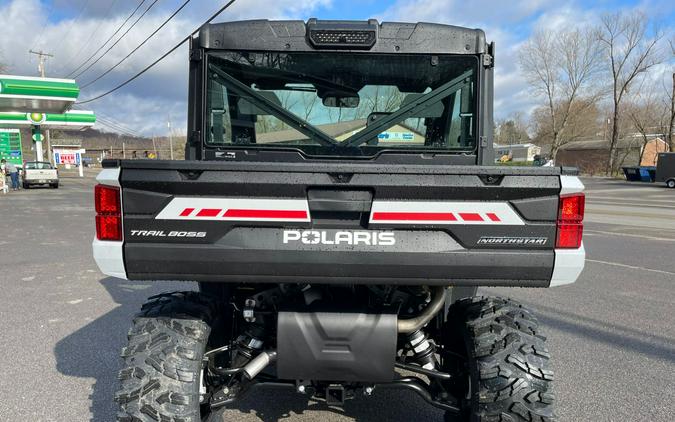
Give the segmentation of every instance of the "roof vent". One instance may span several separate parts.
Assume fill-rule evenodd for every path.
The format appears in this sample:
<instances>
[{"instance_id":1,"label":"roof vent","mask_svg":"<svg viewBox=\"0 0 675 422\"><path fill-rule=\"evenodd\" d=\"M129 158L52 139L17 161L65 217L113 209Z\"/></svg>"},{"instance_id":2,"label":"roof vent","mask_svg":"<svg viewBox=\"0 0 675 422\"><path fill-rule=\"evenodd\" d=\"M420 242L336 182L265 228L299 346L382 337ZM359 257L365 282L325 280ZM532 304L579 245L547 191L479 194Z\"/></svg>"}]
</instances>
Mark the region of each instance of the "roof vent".
<instances>
[{"instance_id":1,"label":"roof vent","mask_svg":"<svg viewBox=\"0 0 675 422\"><path fill-rule=\"evenodd\" d=\"M367 50L373 47L377 39L378 30L379 26L376 20L372 19L368 21L320 21L314 18L307 21L307 35L310 43L317 49L323 48L332 49L362 49Z\"/></svg>"}]
</instances>

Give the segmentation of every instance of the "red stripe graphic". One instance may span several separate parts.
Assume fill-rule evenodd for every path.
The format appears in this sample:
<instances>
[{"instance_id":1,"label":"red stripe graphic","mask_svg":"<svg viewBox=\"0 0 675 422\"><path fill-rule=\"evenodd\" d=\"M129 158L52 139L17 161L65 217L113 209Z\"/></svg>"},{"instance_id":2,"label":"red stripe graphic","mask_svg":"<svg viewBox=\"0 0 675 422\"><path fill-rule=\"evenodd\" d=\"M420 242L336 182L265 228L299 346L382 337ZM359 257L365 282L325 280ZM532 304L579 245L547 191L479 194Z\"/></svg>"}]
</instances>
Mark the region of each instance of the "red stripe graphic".
<instances>
[{"instance_id":1,"label":"red stripe graphic","mask_svg":"<svg viewBox=\"0 0 675 422\"><path fill-rule=\"evenodd\" d=\"M476 213L459 213L460 217L465 221L484 221L480 214Z\"/></svg>"},{"instance_id":2,"label":"red stripe graphic","mask_svg":"<svg viewBox=\"0 0 675 422\"><path fill-rule=\"evenodd\" d=\"M456 221L456 218L453 213L440 213L418 212L374 212L372 218L373 221L379 220L380 221Z\"/></svg>"},{"instance_id":3,"label":"red stripe graphic","mask_svg":"<svg viewBox=\"0 0 675 422\"><path fill-rule=\"evenodd\" d=\"M307 212L303 210L266 210L244 209L228 209L222 217L239 218L250 218L273 219L307 219Z\"/></svg>"},{"instance_id":4,"label":"red stripe graphic","mask_svg":"<svg viewBox=\"0 0 675 422\"><path fill-rule=\"evenodd\" d=\"M488 213L486 214L491 221L498 222L502 220L496 215L497 214L492 213Z\"/></svg>"},{"instance_id":5,"label":"red stripe graphic","mask_svg":"<svg viewBox=\"0 0 675 422\"><path fill-rule=\"evenodd\" d=\"M194 210L194 208L185 208L180 214L181 217L185 217L190 215Z\"/></svg>"},{"instance_id":6,"label":"red stripe graphic","mask_svg":"<svg viewBox=\"0 0 675 422\"><path fill-rule=\"evenodd\" d=\"M198 217L215 217L222 212L222 209L212 209L204 208L206 209L201 209L197 214Z\"/></svg>"}]
</instances>

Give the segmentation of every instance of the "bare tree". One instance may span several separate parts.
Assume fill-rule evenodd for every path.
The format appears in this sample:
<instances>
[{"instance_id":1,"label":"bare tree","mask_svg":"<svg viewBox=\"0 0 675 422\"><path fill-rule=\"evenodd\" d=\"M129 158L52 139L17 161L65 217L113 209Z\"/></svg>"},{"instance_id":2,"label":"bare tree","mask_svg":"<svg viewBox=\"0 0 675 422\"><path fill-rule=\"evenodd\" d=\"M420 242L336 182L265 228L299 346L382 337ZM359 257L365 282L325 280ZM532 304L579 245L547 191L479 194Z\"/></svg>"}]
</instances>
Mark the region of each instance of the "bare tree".
<instances>
[{"instance_id":1,"label":"bare tree","mask_svg":"<svg viewBox=\"0 0 675 422\"><path fill-rule=\"evenodd\" d=\"M654 30L652 36L648 32L648 21L645 15L639 13L625 14L620 12L603 16L599 31L599 39L606 49L606 58L609 68L612 85L612 123L607 170L610 174L617 170L617 142L620 136L621 105L629 89L636 80L647 72L653 67L661 62L661 56L656 47L662 36L659 30Z\"/></svg>"},{"instance_id":2,"label":"bare tree","mask_svg":"<svg viewBox=\"0 0 675 422\"><path fill-rule=\"evenodd\" d=\"M568 111L567 107L560 104L555 108L555 119L551 119L548 107L544 106L535 109L532 115L530 123L533 134L532 141L538 145L542 146L546 145L550 146L553 138L553 132L552 121L560 121L566 112L568 116L564 134L564 142L559 146L562 146L570 142L597 139L599 134L602 130L600 123L600 111L598 108L597 102L593 99L586 101L579 99Z\"/></svg>"},{"instance_id":3,"label":"bare tree","mask_svg":"<svg viewBox=\"0 0 675 422\"><path fill-rule=\"evenodd\" d=\"M573 139L568 135L568 126L576 113L585 113L587 108L595 105L601 94L595 83L600 73L601 65L597 35L594 31L577 29L567 32L538 31L525 45L520 56L520 64L527 77L529 82L536 92L545 98L544 110L549 121L551 153L553 159L559 148Z\"/></svg>"},{"instance_id":4,"label":"bare tree","mask_svg":"<svg viewBox=\"0 0 675 422\"><path fill-rule=\"evenodd\" d=\"M506 145L519 144L529 142L530 138L527 132L527 125L521 112L514 112L507 118L498 120L496 123L495 138L495 143L501 145Z\"/></svg>"},{"instance_id":5,"label":"bare tree","mask_svg":"<svg viewBox=\"0 0 675 422\"><path fill-rule=\"evenodd\" d=\"M260 114L257 119L255 125L257 133L266 133L284 130L290 128L287 124L274 115ZM276 91L276 95L280 102L281 107L289 111L293 112L293 109L300 103L301 99L298 92L292 91Z\"/></svg>"},{"instance_id":6,"label":"bare tree","mask_svg":"<svg viewBox=\"0 0 675 422\"><path fill-rule=\"evenodd\" d=\"M673 72L672 77L672 89L669 98L670 102L669 119L666 136L666 141L669 145L670 151L675 151L675 139L673 135L675 123L675 72Z\"/></svg>"},{"instance_id":7,"label":"bare tree","mask_svg":"<svg viewBox=\"0 0 675 422\"><path fill-rule=\"evenodd\" d=\"M303 115L304 120L309 122L311 118L319 98L314 92L303 92L304 95L301 96L301 99Z\"/></svg>"},{"instance_id":8,"label":"bare tree","mask_svg":"<svg viewBox=\"0 0 675 422\"><path fill-rule=\"evenodd\" d=\"M638 133L642 144L641 150L637 164L641 164L649 142L659 136L664 136L667 132L668 118L669 110L662 98L660 98L661 92L653 81L649 81L641 85L634 95L631 96L631 101L627 102L625 108L625 112L632 124L632 128L637 135ZM649 165L655 165L654 162Z\"/></svg>"},{"instance_id":9,"label":"bare tree","mask_svg":"<svg viewBox=\"0 0 675 422\"><path fill-rule=\"evenodd\" d=\"M336 109L331 107L328 111L329 118L333 122L338 122L348 120L364 119L374 112L394 112L400 107L406 95L400 92L395 86L374 86L372 87L367 87L359 93L360 97L360 101L358 107L352 108L341 107Z\"/></svg>"},{"instance_id":10,"label":"bare tree","mask_svg":"<svg viewBox=\"0 0 675 422\"><path fill-rule=\"evenodd\" d=\"M666 136L666 140L668 143L671 151L675 151L675 140L673 134L675 122L675 71L672 74L672 84L669 97L669 103L670 108L669 119ZM671 59L675 58L675 43L674 39L669 41L670 47L670 51Z\"/></svg>"}]
</instances>

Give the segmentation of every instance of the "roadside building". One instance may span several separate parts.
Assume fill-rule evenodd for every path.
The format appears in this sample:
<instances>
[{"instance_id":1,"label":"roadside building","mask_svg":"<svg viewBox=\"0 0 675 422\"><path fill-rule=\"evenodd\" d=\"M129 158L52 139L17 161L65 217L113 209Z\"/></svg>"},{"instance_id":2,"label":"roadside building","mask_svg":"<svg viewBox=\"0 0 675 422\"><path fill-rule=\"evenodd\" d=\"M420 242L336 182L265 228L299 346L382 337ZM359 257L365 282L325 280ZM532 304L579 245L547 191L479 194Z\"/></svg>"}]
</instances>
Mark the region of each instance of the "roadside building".
<instances>
[{"instance_id":1,"label":"roadside building","mask_svg":"<svg viewBox=\"0 0 675 422\"><path fill-rule=\"evenodd\" d=\"M565 144L558 150L555 161L556 165L563 166L577 167L583 174L599 174L605 172L609 153L609 140L589 140L587 141L576 141ZM617 141L617 148L619 163L624 166L654 166L658 152L668 152L668 146L661 138L653 137L645 145L642 137L632 136Z\"/></svg>"},{"instance_id":2,"label":"roadside building","mask_svg":"<svg viewBox=\"0 0 675 422\"><path fill-rule=\"evenodd\" d=\"M541 147L538 146L532 143L523 143L525 144L502 145L494 144L495 158L496 161L532 162L535 156L541 154Z\"/></svg>"},{"instance_id":3,"label":"roadside building","mask_svg":"<svg viewBox=\"0 0 675 422\"><path fill-rule=\"evenodd\" d=\"M79 165L79 160L81 160L86 151L82 149L82 139L76 139L68 138L66 139L55 139L50 143L52 162L56 165L64 165L67 169L72 165Z\"/></svg>"},{"instance_id":4,"label":"roadside building","mask_svg":"<svg viewBox=\"0 0 675 422\"><path fill-rule=\"evenodd\" d=\"M644 152L642 152L642 158L641 156L640 166L656 166L658 159L658 154L671 151L667 142L660 138L656 138L649 141L644 147Z\"/></svg>"},{"instance_id":5,"label":"roadside building","mask_svg":"<svg viewBox=\"0 0 675 422\"><path fill-rule=\"evenodd\" d=\"M423 144L425 140L424 135L415 129L405 125L397 124L378 135L378 144L386 144L387 142L419 144ZM323 132L339 141L345 140L354 134L366 128L366 119L356 119L358 120L343 121L335 123L316 125ZM257 133L256 138L257 142L261 144L273 142L276 143L295 143L309 141L308 137L295 129L284 129L286 130L273 131L265 133Z\"/></svg>"},{"instance_id":6,"label":"roadside building","mask_svg":"<svg viewBox=\"0 0 675 422\"><path fill-rule=\"evenodd\" d=\"M148 138L126 137L103 133L97 136L90 137L74 138L64 131L61 137L52 139L52 151L57 152L67 152L74 149L84 149L83 158L85 165L97 165L104 159L128 159L149 157L153 158L168 159L170 155L170 148L171 142L165 137L152 139ZM174 155L180 157L185 145L185 136L175 136L173 140Z\"/></svg>"}]
</instances>

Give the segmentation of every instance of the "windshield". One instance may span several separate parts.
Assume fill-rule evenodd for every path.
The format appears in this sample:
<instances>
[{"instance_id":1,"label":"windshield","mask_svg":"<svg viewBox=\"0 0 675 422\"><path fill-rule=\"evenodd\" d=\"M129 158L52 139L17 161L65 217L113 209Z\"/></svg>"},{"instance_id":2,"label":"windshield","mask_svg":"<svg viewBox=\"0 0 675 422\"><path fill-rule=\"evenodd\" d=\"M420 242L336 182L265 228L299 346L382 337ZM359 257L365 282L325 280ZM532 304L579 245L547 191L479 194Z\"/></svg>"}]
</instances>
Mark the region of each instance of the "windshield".
<instances>
[{"instance_id":1,"label":"windshield","mask_svg":"<svg viewBox=\"0 0 675 422\"><path fill-rule=\"evenodd\" d=\"M242 52L220 52L209 57L207 103L208 135L205 142L212 146L254 148L296 148L308 155L331 156L372 156L384 150L462 152L475 150L476 58L471 56L310 53Z\"/></svg>"},{"instance_id":2,"label":"windshield","mask_svg":"<svg viewBox=\"0 0 675 422\"><path fill-rule=\"evenodd\" d=\"M25 165L25 169L53 169L52 165L50 163L46 162L26 162Z\"/></svg>"}]
</instances>

